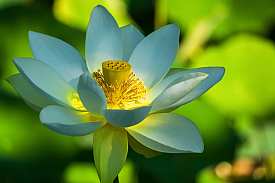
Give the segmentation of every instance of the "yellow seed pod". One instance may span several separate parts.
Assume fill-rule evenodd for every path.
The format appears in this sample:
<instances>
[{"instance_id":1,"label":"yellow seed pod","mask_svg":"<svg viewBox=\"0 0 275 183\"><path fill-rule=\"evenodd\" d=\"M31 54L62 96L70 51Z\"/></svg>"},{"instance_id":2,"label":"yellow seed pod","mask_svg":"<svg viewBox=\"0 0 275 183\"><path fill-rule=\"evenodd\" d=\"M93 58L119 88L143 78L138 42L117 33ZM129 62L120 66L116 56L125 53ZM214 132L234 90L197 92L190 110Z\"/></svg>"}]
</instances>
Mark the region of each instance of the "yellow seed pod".
<instances>
[{"instance_id":1,"label":"yellow seed pod","mask_svg":"<svg viewBox=\"0 0 275 183\"><path fill-rule=\"evenodd\" d=\"M123 80L127 80L129 75L131 71L132 66L127 62L119 61L120 60L117 60L113 61L106 61L102 63L102 69L105 81L108 85L111 85L115 83L116 80L119 83L123 81Z\"/></svg>"}]
</instances>

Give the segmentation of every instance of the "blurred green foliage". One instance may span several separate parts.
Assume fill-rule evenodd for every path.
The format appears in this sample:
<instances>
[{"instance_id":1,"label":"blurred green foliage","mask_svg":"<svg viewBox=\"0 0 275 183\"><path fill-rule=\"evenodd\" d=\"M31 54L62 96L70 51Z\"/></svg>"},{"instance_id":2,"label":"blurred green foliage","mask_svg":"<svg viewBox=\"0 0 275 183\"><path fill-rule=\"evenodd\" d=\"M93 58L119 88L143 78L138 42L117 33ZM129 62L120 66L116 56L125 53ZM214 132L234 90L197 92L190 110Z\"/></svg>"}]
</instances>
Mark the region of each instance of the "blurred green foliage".
<instances>
[{"instance_id":1,"label":"blurred green foliage","mask_svg":"<svg viewBox=\"0 0 275 183\"><path fill-rule=\"evenodd\" d=\"M180 50L173 67L179 67L187 69L210 66L223 66L226 70L224 79L198 99L181 107L173 112L187 117L196 123L201 132L205 145L205 151L201 154L165 154L151 159L147 159L129 149L128 160L119 176L121 183L153 182L166 183L217 183L240 182L266 182L266 179L274 181L275 127L275 87L274 82L275 70L275 0L140 0L83 0L79 1L67 0L44 1L40 0L0 0L0 99L0 182L7 183L52 182L77 183L94 182L98 181L93 163L92 148L92 136L74 138L56 134L43 126L39 121L38 114L30 109L4 79L18 72L12 62L14 57L32 57L28 41L28 31L30 30L50 35L61 39L72 45L84 56L85 32L88 23L91 10L98 4L104 5L114 16L121 27L132 22L142 30L146 35L155 29L170 23L177 23L181 30ZM256 164L248 175L236 174L234 170L236 160L242 157L248 158ZM227 177L222 177L217 172L221 162L228 162ZM262 176L254 176L257 167L264 168L265 172Z\"/></svg>"}]
</instances>

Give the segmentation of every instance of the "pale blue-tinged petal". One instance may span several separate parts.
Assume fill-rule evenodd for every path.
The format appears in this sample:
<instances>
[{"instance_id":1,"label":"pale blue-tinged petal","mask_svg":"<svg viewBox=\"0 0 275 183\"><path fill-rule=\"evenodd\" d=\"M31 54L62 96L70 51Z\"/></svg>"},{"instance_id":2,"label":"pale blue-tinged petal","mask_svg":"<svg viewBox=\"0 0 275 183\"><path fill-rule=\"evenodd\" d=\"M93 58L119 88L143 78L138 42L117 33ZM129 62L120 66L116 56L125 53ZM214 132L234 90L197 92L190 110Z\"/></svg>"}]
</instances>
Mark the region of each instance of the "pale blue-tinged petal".
<instances>
[{"instance_id":1,"label":"pale blue-tinged petal","mask_svg":"<svg viewBox=\"0 0 275 183\"><path fill-rule=\"evenodd\" d=\"M177 114L167 113L159 113L155 114L150 114L145 120L138 124L134 126L125 129L138 141L144 145L154 150L162 152L171 153L189 153L187 152L201 153L204 148L203 141L199 131L196 125L192 121L185 117L181 116Z\"/></svg>"},{"instance_id":2,"label":"pale blue-tinged petal","mask_svg":"<svg viewBox=\"0 0 275 183\"><path fill-rule=\"evenodd\" d=\"M182 71L187 73L190 72L200 72L208 74L208 77L202 82L197 87L184 97L174 104L168 107L171 108L171 109L179 107L197 98L203 94L207 91L217 83L221 80L224 75L225 71L225 68L221 67L204 67L206 68L201 68L189 70L187 71ZM180 74L179 72L178 74Z\"/></svg>"},{"instance_id":3,"label":"pale blue-tinged petal","mask_svg":"<svg viewBox=\"0 0 275 183\"><path fill-rule=\"evenodd\" d=\"M77 50L70 45L63 41L59 39L43 34L31 31L29 31L29 39L30 45L34 58L40 60L44 62L56 70L66 81L70 83L73 88L76 89L77 85L74 79L79 77L83 72L88 71L85 60Z\"/></svg>"},{"instance_id":4,"label":"pale blue-tinged petal","mask_svg":"<svg viewBox=\"0 0 275 183\"><path fill-rule=\"evenodd\" d=\"M101 88L89 72L84 72L80 77L77 89L78 93L82 103L87 110L93 115L98 117L102 117L102 109L106 109L107 107L106 97L102 89Z\"/></svg>"},{"instance_id":5,"label":"pale blue-tinged petal","mask_svg":"<svg viewBox=\"0 0 275 183\"><path fill-rule=\"evenodd\" d=\"M175 74L186 70L187 69L179 68L170 68L170 69L167 73L163 79L165 79L167 77Z\"/></svg>"},{"instance_id":6,"label":"pale blue-tinged petal","mask_svg":"<svg viewBox=\"0 0 275 183\"><path fill-rule=\"evenodd\" d=\"M112 183L122 168L126 159L128 150L128 145L127 132L125 129L111 125L108 123L100 129L94 133L93 146L94 159L96 167L101 183Z\"/></svg>"},{"instance_id":7,"label":"pale blue-tinged petal","mask_svg":"<svg viewBox=\"0 0 275 183\"><path fill-rule=\"evenodd\" d=\"M147 93L146 98L147 101L151 101L161 94L163 91L171 86L186 80L193 79L193 78L205 75L204 73L196 72L192 73L182 73L181 75L179 74L176 75L176 74L166 77L155 87L148 91L148 95Z\"/></svg>"},{"instance_id":8,"label":"pale blue-tinged petal","mask_svg":"<svg viewBox=\"0 0 275 183\"><path fill-rule=\"evenodd\" d=\"M170 73L170 75L165 77L157 86L148 91L148 96L147 94L146 98L148 101L152 100L155 98L162 92L172 84L178 81L180 77L185 77L185 75L190 75L191 73L195 73L199 72L207 74L208 76L203 82L199 84L199 86L194 89L191 93L196 90L203 90L203 94L205 92L218 82L220 81L224 74L224 68L222 67L204 67L206 68L189 69L191 70L179 71L182 69L179 69L171 68L169 72L167 75ZM171 74L171 73L175 73L173 74Z\"/></svg>"},{"instance_id":9,"label":"pale blue-tinged petal","mask_svg":"<svg viewBox=\"0 0 275 183\"><path fill-rule=\"evenodd\" d=\"M35 59L29 58L17 58L13 59L14 63L19 71L27 82L37 91L42 95L49 100L53 102L64 106L69 107L71 106L70 99L71 96L75 91L63 77L55 70L44 62Z\"/></svg>"},{"instance_id":10,"label":"pale blue-tinged petal","mask_svg":"<svg viewBox=\"0 0 275 183\"><path fill-rule=\"evenodd\" d=\"M41 123L53 131L60 134L70 136L83 136L94 132L103 126L106 122L102 121L98 118L93 117L92 115L87 112L82 112L71 109L65 107L54 105L50 106L48 106L41 111L40 116L39 115Z\"/></svg>"},{"instance_id":11,"label":"pale blue-tinged petal","mask_svg":"<svg viewBox=\"0 0 275 183\"><path fill-rule=\"evenodd\" d=\"M103 115L106 120L110 123L116 126L121 127L127 127L135 125L139 123L144 120L147 116L151 109L151 106L142 106L144 107L139 107L131 110L127 110L111 109L103 109L102 112Z\"/></svg>"},{"instance_id":12,"label":"pale blue-tinged petal","mask_svg":"<svg viewBox=\"0 0 275 183\"><path fill-rule=\"evenodd\" d=\"M203 73L190 73L180 77L171 83L172 86L169 87L158 96L150 105L152 108L150 112L151 113L164 109L177 102L189 93L201 83L208 75ZM176 84L173 83L175 82Z\"/></svg>"},{"instance_id":13,"label":"pale blue-tinged petal","mask_svg":"<svg viewBox=\"0 0 275 183\"><path fill-rule=\"evenodd\" d=\"M122 36L119 28L117 23L111 14L107 11L105 7L98 5L92 11L86 34L86 41L85 52L88 68L91 73L102 67L102 62L109 60L122 60L123 46Z\"/></svg>"},{"instance_id":14,"label":"pale blue-tinged petal","mask_svg":"<svg viewBox=\"0 0 275 183\"><path fill-rule=\"evenodd\" d=\"M123 54L122 61L128 62L131 55L133 51L140 41L144 39L144 35L132 24L130 24L120 28L122 36L123 42Z\"/></svg>"},{"instance_id":15,"label":"pale blue-tinged petal","mask_svg":"<svg viewBox=\"0 0 275 183\"><path fill-rule=\"evenodd\" d=\"M134 138L128 133L128 142L132 149L136 152L143 155L147 158L150 158L163 154L163 152L159 152L149 148L145 146L138 141Z\"/></svg>"},{"instance_id":16,"label":"pale blue-tinged petal","mask_svg":"<svg viewBox=\"0 0 275 183\"><path fill-rule=\"evenodd\" d=\"M130 58L129 62L132 66L132 71L136 73L137 77L138 77L143 81L148 90L157 84L158 84L165 75L169 70L173 63L177 53L179 44L179 28L177 24L172 24L163 27L155 31L146 37L137 45Z\"/></svg>"},{"instance_id":17,"label":"pale blue-tinged petal","mask_svg":"<svg viewBox=\"0 0 275 183\"><path fill-rule=\"evenodd\" d=\"M6 79L18 93L29 106L36 111L39 112L45 107L49 105L53 105L56 104L47 99L43 96L37 91L25 80L23 76L19 73L9 77Z\"/></svg>"}]
</instances>

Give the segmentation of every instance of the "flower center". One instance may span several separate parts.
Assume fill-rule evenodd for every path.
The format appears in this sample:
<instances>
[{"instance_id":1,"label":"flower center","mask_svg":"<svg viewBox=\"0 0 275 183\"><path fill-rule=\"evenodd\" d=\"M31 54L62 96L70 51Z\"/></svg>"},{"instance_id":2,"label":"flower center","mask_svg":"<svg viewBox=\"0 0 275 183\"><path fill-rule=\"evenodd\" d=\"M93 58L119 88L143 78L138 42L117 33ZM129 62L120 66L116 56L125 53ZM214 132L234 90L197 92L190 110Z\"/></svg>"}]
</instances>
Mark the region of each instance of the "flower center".
<instances>
[{"instance_id":1,"label":"flower center","mask_svg":"<svg viewBox=\"0 0 275 183\"><path fill-rule=\"evenodd\" d=\"M127 62L120 61L116 60L117 61L106 61L102 63L103 74L99 68L96 72L91 73L104 92L106 97L107 103L108 108L115 108L126 109L130 108L131 104L139 103L139 100L145 99L145 95L147 91L146 87L143 83L139 78L135 78L135 73L131 72L131 65Z\"/></svg>"},{"instance_id":2,"label":"flower center","mask_svg":"<svg viewBox=\"0 0 275 183\"><path fill-rule=\"evenodd\" d=\"M118 61L107 61L102 63L102 68L105 81L108 85L112 85L116 82L120 83L128 78L129 75L131 71L131 67L132 67L128 62Z\"/></svg>"},{"instance_id":3,"label":"flower center","mask_svg":"<svg viewBox=\"0 0 275 183\"><path fill-rule=\"evenodd\" d=\"M86 111L86 109L83 105L81 101L77 92L73 92L75 93L72 93L71 98L71 103L72 101L71 105L75 108L81 110Z\"/></svg>"}]
</instances>

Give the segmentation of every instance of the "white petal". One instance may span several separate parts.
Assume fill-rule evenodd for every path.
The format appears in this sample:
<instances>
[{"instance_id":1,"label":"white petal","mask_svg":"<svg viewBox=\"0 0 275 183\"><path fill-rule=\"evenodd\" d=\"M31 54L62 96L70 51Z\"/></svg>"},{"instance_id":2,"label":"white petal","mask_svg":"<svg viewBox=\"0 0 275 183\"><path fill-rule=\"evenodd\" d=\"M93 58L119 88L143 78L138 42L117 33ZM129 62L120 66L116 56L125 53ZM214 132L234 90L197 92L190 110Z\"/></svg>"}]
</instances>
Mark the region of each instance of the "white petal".
<instances>
[{"instance_id":1,"label":"white petal","mask_svg":"<svg viewBox=\"0 0 275 183\"><path fill-rule=\"evenodd\" d=\"M197 98L203 94L207 91L222 79L223 75L224 77L225 69L222 67L204 67L206 68L191 69L193 70L184 71L182 71L186 73L191 72L202 72L208 74L208 77L202 82L197 87L184 97L174 104L169 107L170 108L176 108L181 106ZM179 72L178 74L180 74Z\"/></svg>"},{"instance_id":2,"label":"white petal","mask_svg":"<svg viewBox=\"0 0 275 183\"><path fill-rule=\"evenodd\" d=\"M185 75L175 80L175 81L169 84L173 85L169 87L156 98L150 105L151 107L152 105L151 113L164 109L177 102L189 93L201 83L208 75L203 73L192 73Z\"/></svg>"},{"instance_id":3,"label":"white petal","mask_svg":"<svg viewBox=\"0 0 275 183\"><path fill-rule=\"evenodd\" d=\"M115 20L111 14L102 6L98 5L93 9L88 26L86 37L86 45L85 49L86 59L89 70L91 73L102 67L102 62L109 60L122 60L123 47L122 36L119 28Z\"/></svg>"},{"instance_id":4,"label":"white petal","mask_svg":"<svg viewBox=\"0 0 275 183\"><path fill-rule=\"evenodd\" d=\"M106 109L107 108L106 97L102 89L101 88L89 72L85 72L85 73L81 75L79 81L77 89L81 101L86 109L93 115L98 117L102 117L102 109Z\"/></svg>"},{"instance_id":5,"label":"white petal","mask_svg":"<svg viewBox=\"0 0 275 183\"><path fill-rule=\"evenodd\" d=\"M127 131L123 128L117 127L107 123L105 126L98 130L94 133L93 146L94 157L95 163L97 170L101 183L112 183L118 174L121 170L127 157L128 149Z\"/></svg>"},{"instance_id":6,"label":"white petal","mask_svg":"<svg viewBox=\"0 0 275 183\"><path fill-rule=\"evenodd\" d=\"M180 69L177 69L171 68L172 71L168 71L171 73L175 73L166 77L155 87L148 91L146 98L149 101L154 99L155 98L169 86L174 83L180 78L192 73L199 73L199 72L207 74L208 76L198 87L194 89L191 93L196 90L201 90L202 88L204 91L202 94L212 87L214 85L218 82L220 81L224 74L224 68L222 67L206 67L204 68L193 69L182 71L180 73ZM209 88L206 90L204 90L204 89ZM167 76L169 74L168 72Z\"/></svg>"},{"instance_id":7,"label":"white petal","mask_svg":"<svg viewBox=\"0 0 275 183\"><path fill-rule=\"evenodd\" d=\"M175 74L186 70L187 69L179 68L170 68L170 69L163 79L165 79L167 77Z\"/></svg>"},{"instance_id":8,"label":"white petal","mask_svg":"<svg viewBox=\"0 0 275 183\"><path fill-rule=\"evenodd\" d=\"M26 81L37 91L46 98L58 104L68 107L70 107L70 98L71 96L75 91L68 83L64 78L60 76L60 74L51 67L45 63L41 61L35 59L29 58L16 58L12 60L14 61L14 63Z\"/></svg>"},{"instance_id":9,"label":"white petal","mask_svg":"<svg viewBox=\"0 0 275 183\"><path fill-rule=\"evenodd\" d=\"M39 112L45 107L49 105L53 105L56 104L47 99L43 96L37 91L25 80L21 74L16 74L6 79L13 87L19 94L24 100L28 105L36 111Z\"/></svg>"},{"instance_id":10,"label":"white petal","mask_svg":"<svg viewBox=\"0 0 275 183\"><path fill-rule=\"evenodd\" d=\"M123 42L123 54L122 61L128 62L131 55L133 51L140 41L144 39L144 35L132 24L130 24L126 26L120 28L122 36Z\"/></svg>"},{"instance_id":11,"label":"white petal","mask_svg":"<svg viewBox=\"0 0 275 183\"><path fill-rule=\"evenodd\" d=\"M138 141L144 145L152 149L157 151L169 153L173 153L192 152L199 153L203 151L203 141L201 137L200 133L196 125L192 121L185 117L176 114L168 113L159 113L150 115L142 122L134 126L125 129Z\"/></svg>"},{"instance_id":12,"label":"white petal","mask_svg":"<svg viewBox=\"0 0 275 183\"><path fill-rule=\"evenodd\" d=\"M74 79L79 77L83 72L88 71L85 61L79 52L74 48L72 46L61 40L47 35L31 31L29 31L29 40L31 48L34 58L40 60L44 62L53 68L69 83L70 83L73 88L76 89L77 84Z\"/></svg>"},{"instance_id":13,"label":"white petal","mask_svg":"<svg viewBox=\"0 0 275 183\"><path fill-rule=\"evenodd\" d=\"M95 118L87 112L83 112L77 111L60 106L54 105L45 108L41 111L40 115L40 119L43 124L44 125L53 131L60 134L70 136L81 136L86 135L92 133L102 127L106 122L102 121L97 121ZM96 120L94 123L92 120Z\"/></svg>"},{"instance_id":14,"label":"white petal","mask_svg":"<svg viewBox=\"0 0 275 183\"><path fill-rule=\"evenodd\" d=\"M102 113L103 113L104 118L110 123L116 126L121 127L127 127L135 125L139 123L145 119L149 113L151 109L151 106L142 106L144 107L140 107L130 110L123 110L113 109L115 110L109 109L103 109Z\"/></svg>"},{"instance_id":15,"label":"white petal","mask_svg":"<svg viewBox=\"0 0 275 183\"><path fill-rule=\"evenodd\" d=\"M159 152L149 148L145 146L139 142L128 133L128 142L132 149L136 152L143 155L147 158L150 158L163 154L163 152Z\"/></svg>"},{"instance_id":16,"label":"white petal","mask_svg":"<svg viewBox=\"0 0 275 183\"><path fill-rule=\"evenodd\" d=\"M172 24L161 28L155 31L143 39L137 46L130 57L129 62L132 66L132 71L135 72L140 79L145 82L146 87L149 89L156 85L165 75L169 70L173 63L177 53L179 44L179 28L177 24Z\"/></svg>"}]
</instances>

